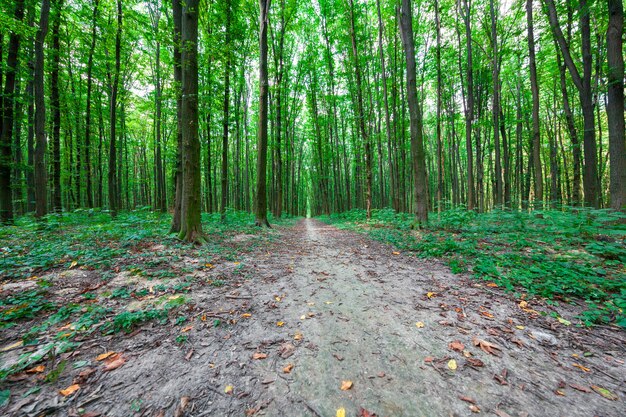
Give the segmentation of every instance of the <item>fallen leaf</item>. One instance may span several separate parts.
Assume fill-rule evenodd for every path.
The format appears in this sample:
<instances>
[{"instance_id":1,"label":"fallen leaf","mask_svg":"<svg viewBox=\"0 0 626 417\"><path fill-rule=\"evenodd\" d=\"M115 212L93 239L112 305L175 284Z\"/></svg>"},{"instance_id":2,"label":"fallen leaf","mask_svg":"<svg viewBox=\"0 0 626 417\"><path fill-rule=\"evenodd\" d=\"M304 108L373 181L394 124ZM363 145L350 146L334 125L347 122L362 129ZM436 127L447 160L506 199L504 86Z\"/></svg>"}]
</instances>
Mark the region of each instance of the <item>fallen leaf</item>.
<instances>
[{"instance_id":1,"label":"fallen leaf","mask_svg":"<svg viewBox=\"0 0 626 417\"><path fill-rule=\"evenodd\" d=\"M425 324L424 323L420 321L421 322L416 322L416 327L419 328L424 328L425 326Z\"/></svg>"},{"instance_id":2,"label":"fallen leaf","mask_svg":"<svg viewBox=\"0 0 626 417\"><path fill-rule=\"evenodd\" d=\"M23 344L23 340L19 340L19 341L4 347L1 350L0 348L0 352L3 352L14 349L14 348L21 347Z\"/></svg>"},{"instance_id":3,"label":"fallen leaf","mask_svg":"<svg viewBox=\"0 0 626 417\"><path fill-rule=\"evenodd\" d=\"M486 284L487 287L491 287L493 288L498 287L498 284L497 284L493 282L490 282Z\"/></svg>"},{"instance_id":4,"label":"fallen leaf","mask_svg":"<svg viewBox=\"0 0 626 417\"><path fill-rule=\"evenodd\" d=\"M499 352L495 352L500 350L500 348L496 345L486 341L474 337L472 340L474 345L479 347L482 350L487 353L497 356Z\"/></svg>"},{"instance_id":5,"label":"fallen leaf","mask_svg":"<svg viewBox=\"0 0 626 417\"><path fill-rule=\"evenodd\" d=\"M190 401L190 397L184 395L181 399L179 404L175 410L174 415L174 417L181 417L185 415L185 410Z\"/></svg>"},{"instance_id":6,"label":"fallen leaf","mask_svg":"<svg viewBox=\"0 0 626 417\"><path fill-rule=\"evenodd\" d=\"M194 326L192 325L188 325L190 326L187 326L181 329L181 332L186 333L184 332L188 332L193 329Z\"/></svg>"},{"instance_id":7,"label":"fallen leaf","mask_svg":"<svg viewBox=\"0 0 626 417\"><path fill-rule=\"evenodd\" d=\"M349 380L343 380L340 388L343 392L344 391L350 390L353 386L353 382Z\"/></svg>"},{"instance_id":8,"label":"fallen leaf","mask_svg":"<svg viewBox=\"0 0 626 417\"><path fill-rule=\"evenodd\" d=\"M508 385L508 382L506 378L507 376L507 369L503 369L500 374L494 374L493 378L498 381L501 385Z\"/></svg>"},{"instance_id":9,"label":"fallen leaf","mask_svg":"<svg viewBox=\"0 0 626 417\"><path fill-rule=\"evenodd\" d=\"M494 315L487 311L481 311L480 314L486 317L490 318L494 318Z\"/></svg>"},{"instance_id":10,"label":"fallen leaf","mask_svg":"<svg viewBox=\"0 0 626 417\"><path fill-rule=\"evenodd\" d=\"M447 364L447 365L450 370L455 371L457 368L457 364L456 360L452 359L450 359Z\"/></svg>"},{"instance_id":11,"label":"fallen leaf","mask_svg":"<svg viewBox=\"0 0 626 417\"><path fill-rule=\"evenodd\" d=\"M518 305L521 309L527 308L528 304L526 301L521 301Z\"/></svg>"},{"instance_id":12,"label":"fallen leaf","mask_svg":"<svg viewBox=\"0 0 626 417\"><path fill-rule=\"evenodd\" d=\"M371 412L363 408L360 408L359 412L358 417L377 417L377 414Z\"/></svg>"},{"instance_id":13,"label":"fallen leaf","mask_svg":"<svg viewBox=\"0 0 626 417\"><path fill-rule=\"evenodd\" d=\"M393 255L400 255L400 252L396 251L392 252Z\"/></svg>"},{"instance_id":14,"label":"fallen leaf","mask_svg":"<svg viewBox=\"0 0 626 417\"><path fill-rule=\"evenodd\" d=\"M454 351L462 352L465 348L464 344L457 340L449 343L449 348Z\"/></svg>"},{"instance_id":15,"label":"fallen leaf","mask_svg":"<svg viewBox=\"0 0 626 417\"><path fill-rule=\"evenodd\" d=\"M275 299L278 303L279 302L281 301L281 297L277 296L276 295Z\"/></svg>"},{"instance_id":16,"label":"fallen leaf","mask_svg":"<svg viewBox=\"0 0 626 417\"><path fill-rule=\"evenodd\" d=\"M560 317L558 317L557 320L562 324L566 326L572 325L571 324L571 322L567 320Z\"/></svg>"},{"instance_id":17,"label":"fallen leaf","mask_svg":"<svg viewBox=\"0 0 626 417\"><path fill-rule=\"evenodd\" d=\"M76 261L72 261L69 268L70 269L75 268L73 267L77 266L78 262Z\"/></svg>"},{"instance_id":18,"label":"fallen leaf","mask_svg":"<svg viewBox=\"0 0 626 417\"><path fill-rule=\"evenodd\" d=\"M336 417L345 417L346 415L345 409L343 407L338 409L337 409L336 413Z\"/></svg>"},{"instance_id":19,"label":"fallen leaf","mask_svg":"<svg viewBox=\"0 0 626 417\"><path fill-rule=\"evenodd\" d=\"M306 319L306 315L302 315L301 317L300 315L300 320L305 320Z\"/></svg>"},{"instance_id":20,"label":"fallen leaf","mask_svg":"<svg viewBox=\"0 0 626 417\"><path fill-rule=\"evenodd\" d=\"M279 327L280 327L284 326L285 322L281 321L280 321L275 324Z\"/></svg>"},{"instance_id":21,"label":"fallen leaf","mask_svg":"<svg viewBox=\"0 0 626 417\"><path fill-rule=\"evenodd\" d=\"M124 358L121 354L113 359L109 360L105 362L105 366L103 369L105 372L114 370L120 367L126 362L126 358Z\"/></svg>"},{"instance_id":22,"label":"fallen leaf","mask_svg":"<svg viewBox=\"0 0 626 417\"><path fill-rule=\"evenodd\" d=\"M472 404L476 404L476 402L473 398L465 396L460 396L459 399L463 401L468 402Z\"/></svg>"},{"instance_id":23,"label":"fallen leaf","mask_svg":"<svg viewBox=\"0 0 626 417\"><path fill-rule=\"evenodd\" d=\"M484 364L480 359L474 358L468 358L467 361L471 366L476 367L483 367L484 365Z\"/></svg>"},{"instance_id":24,"label":"fallen leaf","mask_svg":"<svg viewBox=\"0 0 626 417\"><path fill-rule=\"evenodd\" d=\"M324 303L328 305L333 304L333 301L327 301Z\"/></svg>"},{"instance_id":25,"label":"fallen leaf","mask_svg":"<svg viewBox=\"0 0 626 417\"><path fill-rule=\"evenodd\" d=\"M511 417L510 414L507 413L501 410L496 409L494 412L498 417Z\"/></svg>"},{"instance_id":26,"label":"fallen leaf","mask_svg":"<svg viewBox=\"0 0 626 417\"><path fill-rule=\"evenodd\" d=\"M286 373L291 373L292 369L294 368L294 364L290 363L283 368L283 372Z\"/></svg>"},{"instance_id":27,"label":"fallen leaf","mask_svg":"<svg viewBox=\"0 0 626 417\"><path fill-rule=\"evenodd\" d=\"M584 372L590 372L590 368L588 368L584 366L577 363L573 363L572 366L580 369Z\"/></svg>"},{"instance_id":28,"label":"fallen leaf","mask_svg":"<svg viewBox=\"0 0 626 417\"><path fill-rule=\"evenodd\" d=\"M252 357L256 360L262 359L266 359L267 358L267 354L259 352L255 352Z\"/></svg>"},{"instance_id":29,"label":"fallen leaf","mask_svg":"<svg viewBox=\"0 0 626 417\"><path fill-rule=\"evenodd\" d=\"M60 394L66 397L72 394L80 389L80 385L76 384L73 384L66 388L67 389L59 390L59 392Z\"/></svg>"},{"instance_id":30,"label":"fallen leaf","mask_svg":"<svg viewBox=\"0 0 626 417\"><path fill-rule=\"evenodd\" d=\"M226 385L224 392L227 394L232 394L233 390L233 386L229 385L227 387Z\"/></svg>"},{"instance_id":31,"label":"fallen leaf","mask_svg":"<svg viewBox=\"0 0 626 417\"><path fill-rule=\"evenodd\" d=\"M515 327L519 330L524 330L525 328L524 326L518 325L516 326Z\"/></svg>"},{"instance_id":32,"label":"fallen leaf","mask_svg":"<svg viewBox=\"0 0 626 417\"><path fill-rule=\"evenodd\" d=\"M293 344L289 343L282 343L279 349L279 354L281 358L286 359L292 355L295 351L295 347Z\"/></svg>"},{"instance_id":33,"label":"fallen leaf","mask_svg":"<svg viewBox=\"0 0 626 417\"><path fill-rule=\"evenodd\" d=\"M599 386L593 385L590 387L597 393L609 400L614 401L618 400L619 397L615 394L610 391L609 390Z\"/></svg>"},{"instance_id":34,"label":"fallen leaf","mask_svg":"<svg viewBox=\"0 0 626 417\"><path fill-rule=\"evenodd\" d=\"M435 359L435 358L431 356L427 356L424 360L424 362L428 363L432 363Z\"/></svg>"},{"instance_id":35,"label":"fallen leaf","mask_svg":"<svg viewBox=\"0 0 626 417\"><path fill-rule=\"evenodd\" d=\"M301 341L303 337L302 333L297 332L294 336L294 340L299 341L300 339Z\"/></svg>"},{"instance_id":36,"label":"fallen leaf","mask_svg":"<svg viewBox=\"0 0 626 417\"><path fill-rule=\"evenodd\" d=\"M428 299L430 299L436 296L437 294L434 292L427 292L427 294L426 294Z\"/></svg>"},{"instance_id":37,"label":"fallen leaf","mask_svg":"<svg viewBox=\"0 0 626 417\"><path fill-rule=\"evenodd\" d=\"M584 386L582 386L575 384L569 384L570 387L579 391L583 392L588 393L592 392L592 390Z\"/></svg>"},{"instance_id":38,"label":"fallen leaf","mask_svg":"<svg viewBox=\"0 0 626 417\"><path fill-rule=\"evenodd\" d=\"M102 361L116 354L118 354L114 351L108 351L108 352L98 355L96 358L97 361Z\"/></svg>"},{"instance_id":39,"label":"fallen leaf","mask_svg":"<svg viewBox=\"0 0 626 417\"><path fill-rule=\"evenodd\" d=\"M45 366L43 365L39 365L37 366L32 368L25 371L27 373L40 373L44 372L45 368Z\"/></svg>"},{"instance_id":40,"label":"fallen leaf","mask_svg":"<svg viewBox=\"0 0 626 417\"><path fill-rule=\"evenodd\" d=\"M480 408L478 406L474 405L470 405L469 408L473 413L480 413Z\"/></svg>"},{"instance_id":41,"label":"fallen leaf","mask_svg":"<svg viewBox=\"0 0 626 417\"><path fill-rule=\"evenodd\" d=\"M252 315L249 313L244 313L240 316L243 318L250 318Z\"/></svg>"}]
</instances>

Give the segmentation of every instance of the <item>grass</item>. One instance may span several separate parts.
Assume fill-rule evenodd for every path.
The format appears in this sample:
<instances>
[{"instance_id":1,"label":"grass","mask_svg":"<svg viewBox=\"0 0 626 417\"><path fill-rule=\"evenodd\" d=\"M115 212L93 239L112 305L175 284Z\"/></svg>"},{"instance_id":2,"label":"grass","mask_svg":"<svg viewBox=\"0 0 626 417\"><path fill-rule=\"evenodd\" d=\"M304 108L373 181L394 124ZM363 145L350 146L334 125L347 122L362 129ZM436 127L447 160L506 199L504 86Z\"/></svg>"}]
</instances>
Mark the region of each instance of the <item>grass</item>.
<instances>
[{"instance_id":1,"label":"grass","mask_svg":"<svg viewBox=\"0 0 626 417\"><path fill-rule=\"evenodd\" d=\"M403 213L396 214L392 209L374 210L372 217L368 222L364 210L355 210L321 219L340 227L365 232L373 238L390 244L421 257L441 258L447 261L453 272L470 272L474 278L492 281L512 292L541 297L549 303L584 301L586 310L579 317L583 325L615 324L626 328L626 226L623 214L609 211L563 207L559 210L535 211L497 210L487 213L478 213L461 209L453 209L442 212L440 216L431 213L431 222L424 230L412 231L413 216Z\"/></svg>"}]
</instances>

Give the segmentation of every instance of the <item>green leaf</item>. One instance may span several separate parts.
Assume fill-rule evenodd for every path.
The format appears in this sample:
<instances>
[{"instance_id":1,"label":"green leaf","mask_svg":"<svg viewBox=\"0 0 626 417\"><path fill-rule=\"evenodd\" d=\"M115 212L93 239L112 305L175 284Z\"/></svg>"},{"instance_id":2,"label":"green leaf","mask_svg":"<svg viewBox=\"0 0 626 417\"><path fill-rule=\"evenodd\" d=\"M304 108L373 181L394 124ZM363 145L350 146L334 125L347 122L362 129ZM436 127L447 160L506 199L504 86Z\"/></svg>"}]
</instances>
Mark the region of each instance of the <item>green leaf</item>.
<instances>
[{"instance_id":1,"label":"green leaf","mask_svg":"<svg viewBox=\"0 0 626 417\"><path fill-rule=\"evenodd\" d=\"M4 407L5 406L9 403L10 397L10 390L4 390L0 391L0 407Z\"/></svg>"}]
</instances>

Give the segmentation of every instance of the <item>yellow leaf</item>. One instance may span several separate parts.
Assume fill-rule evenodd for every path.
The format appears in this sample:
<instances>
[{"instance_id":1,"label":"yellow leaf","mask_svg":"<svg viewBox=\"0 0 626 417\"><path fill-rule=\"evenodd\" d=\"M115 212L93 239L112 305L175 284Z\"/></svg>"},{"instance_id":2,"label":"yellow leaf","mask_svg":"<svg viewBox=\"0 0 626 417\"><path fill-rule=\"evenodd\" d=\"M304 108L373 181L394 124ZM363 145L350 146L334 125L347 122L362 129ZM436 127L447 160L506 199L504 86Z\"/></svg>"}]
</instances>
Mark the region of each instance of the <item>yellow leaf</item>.
<instances>
[{"instance_id":1,"label":"yellow leaf","mask_svg":"<svg viewBox=\"0 0 626 417\"><path fill-rule=\"evenodd\" d=\"M426 294L429 299L430 299L435 296L436 296L436 293L434 292L427 292L427 294Z\"/></svg>"},{"instance_id":2,"label":"yellow leaf","mask_svg":"<svg viewBox=\"0 0 626 417\"><path fill-rule=\"evenodd\" d=\"M344 382L343 380L340 388L342 391L346 391L351 389L353 386L353 382L349 380L345 380Z\"/></svg>"},{"instance_id":3,"label":"yellow leaf","mask_svg":"<svg viewBox=\"0 0 626 417\"><path fill-rule=\"evenodd\" d=\"M325 304L330 305L328 304L333 304L333 302L331 301L326 301Z\"/></svg>"},{"instance_id":4,"label":"yellow leaf","mask_svg":"<svg viewBox=\"0 0 626 417\"><path fill-rule=\"evenodd\" d=\"M590 368L588 368L584 366L577 363L575 363L571 365L580 369L584 372L590 372Z\"/></svg>"},{"instance_id":5,"label":"yellow leaf","mask_svg":"<svg viewBox=\"0 0 626 417\"><path fill-rule=\"evenodd\" d=\"M78 264L77 261L72 261L69 268L70 269L74 268Z\"/></svg>"},{"instance_id":6,"label":"yellow leaf","mask_svg":"<svg viewBox=\"0 0 626 417\"><path fill-rule=\"evenodd\" d=\"M1 350L0 348L0 352L4 352L15 348L20 347L23 345L23 340L19 340L19 341L4 347Z\"/></svg>"},{"instance_id":7,"label":"yellow leaf","mask_svg":"<svg viewBox=\"0 0 626 417\"><path fill-rule=\"evenodd\" d=\"M286 324L282 321L280 321L275 324L279 327L285 326L283 325Z\"/></svg>"},{"instance_id":8,"label":"yellow leaf","mask_svg":"<svg viewBox=\"0 0 626 417\"><path fill-rule=\"evenodd\" d=\"M572 325L571 324L571 322L567 320L560 317L558 317L557 320L562 324L566 326Z\"/></svg>"},{"instance_id":9,"label":"yellow leaf","mask_svg":"<svg viewBox=\"0 0 626 417\"><path fill-rule=\"evenodd\" d=\"M491 287L493 288L498 287L498 284L491 282L490 282L486 284L487 287Z\"/></svg>"},{"instance_id":10,"label":"yellow leaf","mask_svg":"<svg viewBox=\"0 0 626 417\"><path fill-rule=\"evenodd\" d=\"M27 370L26 369L26 373L40 373L44 372L45 368L45 366L44 365L40 365Z\"/></svg>"},{"instance_id":11,"label":"yellow leaf","mask_svg":"<svg viewBox=\"0 0 626 417\"><path fill-rule=\"evenodd\" d=\"M346 415L345 409L342 407L343 408L339 408L336 413L336 417L345 417Z\"/></svg>"},{"instance_id":12,"label":"yellow leaf","mask_svg":"<svg viewBox=\"0 0 626 417\"><path fill-rule=\"evenodd\" d=\"M528 304L526 301L522 301L519 303L519 307L523 309L526 308L527 308Z\"/></svg>"},{"instance_id":13,"label":"yellow leaf","mask_svg":"<svg viewBox=\"0 0 626 417\"><path fill-rule=\"evenodd\" d=\"M232 394L233 390L233 386L232 385L228 385L227 387L226 385L224 392L227 394Z\"/></svg>"},{"instance_id":14,"label":"yellow leaf","mask_svg":"<svg viewBox=\"0 0 626 417\"><path fill-rule=\"evenodd\" d=\"M278 303L279 302L281 301L281 297L277 296L276 295L275 299Z\"/></svg>"},{"instance_id":15,"label":"yellow leaf","mask_svg":"<svg viewBox=\"0 0 626 417\"><path fill-rule=\"evenodd\" d=\"M425 326L425 324L424 323L420 321L421 322L416 322L416 327L419 328L424 328Z\"/></svg>"},{"instance_id":16,"label":"yellow leaf","mask_svg":"<svg viewBox=\"0 0 626 417\"><path fill-rule=\"evenodd\" d=\"M207 317L206 315L202 315L200 319L204 322L207 321Z\"/></svg>"},{"instance_id":17,"label":"yellow leaf","mask_svg":"<svg viewBox=\"0 0 626 417\"><path fill-rule=\"evenodd\" d=\"M240 265L240 262L234 262L234 264L235 266Z\"/></svg>"},{"instance_id":18,"label":"yellow leaf","mask_svg":"<svg viewBox=\"0 0 626 417\"><path fill-rule=\"evenodd\" d=\"M590 387L596 392L605 398L614 401L618 400L619 398L617 395L606 389L602 387L594 385Z\"/></svg>"},{"instance_id":19,"label":"yellow leaf","mask_svg":"<svg viewBox=\"0 0 626 417\"><path fill-rule=\"evenodd\" d=\"M308 302L307 305L309 306L313 306L316 304L313 302Z\"/></svg>"},{"instance_id":20,"label":"yellow leaf","mask_svg":"<svg viewBox=\"0 0 626 417\"><path fill-rule=\"evenodd\" d=\"M98 355L96 358L97 361L101 361L106 359L116 354L116 352L114 351L108 351L108 352Z\"/></svg>"},{"instance_id":21,"label":"yellow leaf","mask_svg":"<svg viewBox=\"0 0 626 417\"><path fill-rule=\"evenodd\" d=\"M290 363L283 368L283 372L286 373L290 373L292 370L294 366L294 364Z\"/></svg>"},{"instance_id":22,"label":"yellow leaf","mask_svg":"<svg viewBox=\"0 0 626 417\"><path fill-rule=\"evenodd\" d=\"M207 263L206 262L205 267L210 269L215 267L214 266L214 265L211 264L211 263Z\"/></svg>"},{"instance_id":23,"label":"yellow leaf","mask_svg":"<svg viewBox=\"0 0 626 417\"><path fill-rule=\"evenodd\" d=\"M244 313L240 316L243 318L250 318L252 315L249 313Z\"/></svg>"},{"instance_id":24,"label":"yellow leaf","mask_svg":"<svg viewBox=\"0 0 626 417\"><path fill-rule=\"evenodd\" d=\"M190 326L187 326L182 329L181 328L181 332L186 333L184 332L188 332L193 329L194 326L192 325L188 325Z\"/></svg>"},{"instance_id":25,"label":"yellow leaf","mask_svg":"<svg viewBox=\"0 0 626 417\"><path fill-rule=\"evenodd\" d=\"M516 326L515 327L519 330L524 330L525 328L524 326L518 325Z\"/></svg>"},{"instance_id":26,"label":"yellow leaf","mask_svg":"<svg viewBox=\"0 0 626 417\"><path fill-rule=\"evenodd\" d=\"M300 320L305 320L306 319L306 315L302 315L301 317L300 315Z\"/></svg>"},{"instance_id":27,"label":"yellow leaf","mask_svg":"<svg viewBox=\"0 0 626 417\"><path fill-rule=\"evenodd\" d=\"M80 385L76 384L72 384L74 385L71 385L65 389L61 390L59 390L59 393L64 396L68 396L72 394L80 389Z\"/></svg>"},{"instance_id":28,"label":"yellow leaf","mask_svg":"<svg viewBox=\"0 0 626 417\"><path fill-rule=\"evenodd\" d=\"M392 252L393 255L400 255L400 252L396 251Z\"/></svg>"},{"instance_id":29,"label":"yellow leaf","mask_svg":"<svg viewBox=\"0 0 626 417\"><path fill-rule=\"evenodd\" d=\"M455 371L457 369L457 365L456 360L452 359L448 361L447 365L449 369Z\"/></svg>"},{"instance_id":30,"label":"yellow leaf","mask_svg":"<svg viewBox=\"0 0 626 417\"><path fill-rule=\"evenodd\" d=\"M302 340L303 336L302 333L297 332L294 336L294 340Z\"/></svg>"}]
</instances>

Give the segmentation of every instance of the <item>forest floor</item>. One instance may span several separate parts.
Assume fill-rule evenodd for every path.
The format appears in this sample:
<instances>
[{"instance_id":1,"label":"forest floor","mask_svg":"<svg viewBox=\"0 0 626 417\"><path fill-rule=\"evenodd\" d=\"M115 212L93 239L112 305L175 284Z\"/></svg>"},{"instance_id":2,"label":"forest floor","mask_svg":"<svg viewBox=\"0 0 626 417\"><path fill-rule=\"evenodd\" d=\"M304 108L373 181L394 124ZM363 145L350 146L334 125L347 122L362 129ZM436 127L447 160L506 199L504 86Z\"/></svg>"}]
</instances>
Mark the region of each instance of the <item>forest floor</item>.
<instances>
[{"instance_id":1,"label":"forest floor","mask_svg":"<svg viewBox=\"0 0 626 417\"><path fill-rule=\"evenodd\" d=\"M623 416L626 409L626 336L618 326L577 327L564 318L579 313L575 306L559 305L559 315L541 314L555 309L543 299L511 293L492 282L474 280L466 273L454 274L446 264L434 259L420 259L357 232L337 229L314 219L279 224L271 231L222 230L212 235L208 247L193 248L151 235L125 236L125 243L112 247L96 238L93 250L111 251L108 261L93 258L92 251L72 252L58 264L33 276L28 268L12 263L5 268L22 272L4 280L0 300L3 327L0 337L0 413L10 416L257 416L468 416L477 413L500 416Z\"/></svg>"}]
</instances>

